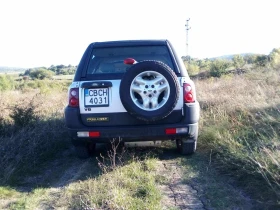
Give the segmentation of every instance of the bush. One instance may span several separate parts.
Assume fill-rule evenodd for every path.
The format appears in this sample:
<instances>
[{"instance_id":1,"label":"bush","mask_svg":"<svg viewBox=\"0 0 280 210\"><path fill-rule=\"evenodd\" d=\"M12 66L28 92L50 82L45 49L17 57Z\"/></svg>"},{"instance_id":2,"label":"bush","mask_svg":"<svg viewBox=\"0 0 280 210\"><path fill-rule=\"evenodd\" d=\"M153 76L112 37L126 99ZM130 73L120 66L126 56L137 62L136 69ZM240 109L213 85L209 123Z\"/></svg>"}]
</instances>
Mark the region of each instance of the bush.
<instances>
[{"instance_id":1,"label":"bush","mask_svg":"<svg viewBox=\"0 0 280 210\"><path fill-rule=\"evenodd\" d=\"M269 63L269 57L266 55L259 55L256 57L255 64L257 67L266 67Z\"/></svg>"},{"instance_id":2,"label":"bush","mask_svg":"<svg viewBox=\"0 0 280 210\"><path fill-rule=\"evenodd\" d=\"M63 102L64 94L58 93L49 96L37 94L32 98L31 94L33 95L35 91L25 93L21 93L18 97L9 97L15 92L11 91L8 93L2 94L3 101L0 101L1 107L3 108L0 113L0 152L1 156L0 161L1 170L0 177L0 184L15 184L18 182L24 182L24 178L28 176L28 173L34 173L35 170L40 169L40 165L49 160L53 160L55 155L60 151L64 150L69 145L67 131L63 117L63 112L61 109Z\"/></svg>"},{"instance_id":3,"label":"bush","mask_svg":"<svg viewBox=\"0 0 280 210\"><path fill-rule=\"evenodd\" d=\"M12 108L13 112L10 115L10 116L13 120L15 125L19 127L24 127L30 125L31 125L37 121L37 117L35 111L35 106L33 102L33 100L31 100L27 105L23 105L24 103L14 105Z\"/></svg>"},{"instance_id":4,"label":"bush","mask_svg":"<svg viewBox=\"0 0 280 210\"><path fill-rule=\"evenodd\" d=\"M271 64L274 68L276 68L280 66L280 48L274 48L270 54L269 55L270 60Z\"/></svg>"},{"instance_id":5,"label":"bush","mask_svg":"<svg viewBox=\"0 0 280 210\"><path fill-rule=\"evenodd\" d=\"M253 54L248 54L243 57L245 62L245 63L250 64L254 64L256 60L257 55Z\"/></svg>"},{"instance_id":6,"label":"bush","mask_svg":"<svg viewBox=\"0 0 280 210\"><path fill-rule=\"evenodd\" d=\"M197 61L198 65L200 69L200 71L205 70L209 71L208 70L210 69L211 59L210 61L207 57L206 59L202 59Z\"/></svg>"},{"instance_id":7,"label":"bush","mask_svg":"<svg viewBox=\"0 0 280 210\"><path fill-rule=\"evenodd\" d=\"M64 137L67 136L67 131L64 125L64 120L59 118L55 119L53 118L45 121L38 121L34 127L27 127L16 129L11 136L4 136L0 138L1 148L1 156L0 163L1 167L0 180L0 184L15 184L18 182L22 182L26 176L30 173L34 172L34 170L40 169L39 165L45 163L47 160L54 159L54 155L66 148L69 144L68 139Z\"/></svg>"},{"instance_id":8,"label":"bush","mask_svg":"<svg viewBox=\"0 0 280 210\"><path fill-rule=\"evenodd\" d=\"M224 74L226 73L226 69L231 66L231 65L230 61L219 59L217 59L213 61L210 66L210 75L213 77L220 77Z\"/></svg>"},{"instance_id":9,"label":"bush","mask_svg":"<svg viewBox=\"0 0 280 210\"><path fill-rule=\"evenodd\" d=\"M194 75L198 74L200 70L198 65L192 62L190 63L186 63L185 61L185 65L189 74L190 75Z\"/></svg>"},{"instance_id":10,"label":"bush","mask_svg":"<svg viewBox=\"0 0 280 210\"><path fill-rule=\"evenodd\" d=\"M11 76L7 75L0 75L0 91L11 90L13 90L15 85L13 84L15 83L13 78Z\"/></svg>"},{"instance_id":11,"label":"bush","mask_svg":"<svg viewBox=\"0 0 280 210\"><path fill-rule=\"evenodd\" d=\"M53 76L54 74L55 73L49 70L43 69L39 69L37 70L31 71L30 73L30 77L33 79L41 79L39 80L47 79L51 79Z\"/></svg>"},{"instance_id":12,"label":"bush","mask_svg":"<svg viewBox=\"0 0 280 210\"><path fill-rule=\"evenodd\" d=\"M244 58L240 55L234 55L233 60L233 64L236 69L238 69L242 68L245 64Z\"/></svg>"}]
</instances>

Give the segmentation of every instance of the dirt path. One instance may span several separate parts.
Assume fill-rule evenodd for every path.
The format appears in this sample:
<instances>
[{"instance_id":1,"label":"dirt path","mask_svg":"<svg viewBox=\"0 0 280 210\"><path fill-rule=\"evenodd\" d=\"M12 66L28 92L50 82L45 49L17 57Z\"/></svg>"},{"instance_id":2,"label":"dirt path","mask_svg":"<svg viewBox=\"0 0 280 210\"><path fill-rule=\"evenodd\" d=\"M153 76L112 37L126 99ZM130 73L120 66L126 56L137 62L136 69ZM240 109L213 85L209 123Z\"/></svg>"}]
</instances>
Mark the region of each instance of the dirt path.
<instances>
[{"instance_id":1,"label":"dirt path","mask_svg":"<svg viewBox=\"0 0 280 210\"><path fill-rule=\"evenodd\" d=\"M151 153L158 157L156 173L165 179L158 186L162 194L161 206L165 209L195 209L200 210L205 209L253 209L250 199L245 196L242 191L227 181L229 179L224 177L226 181L214 183L214 188L208 184L222 179L219 174L209 173L208 166L204 167L202 162L200 162L200 155L196 155L188 158L179 156L175 149L170 148L164 149L156 148L153 150L147 150L135 151L136 155ZM20 191L29 194L34 190L41 186L46 190L46 195L57 198L53 201L61 199L64 189L73 183L81 181L87 181L89 177L94 178L100 174L96 157L84 160L78 159L74 154L73 148L69 148L59 155L54 161L50 162L43 167L37 175L28 177L23 181L24 185L18 188ZM10 201L0 199L0 209L9 209L10 203L16 202L14 198L11 198ZM43 199L39 203L39 209L48 209L52 206ZM212 208L212 199L218 200L218 204ZM197 168L193 171L193 167L202 167L203 171ZM191 176L192 172L195 175ZM219 193L220 188L222 189Z\"/></svg>"},{"instance_id":2,"label":"dirt path","mask_svg":"<svg viewBox=\"0 0 280 210\"><path fill-rule=\"evenodd\" d=\"M59 188L63 187L79 179L89 166L89 160L82 160L75 157L74 154L73 148L69 148L63 152L63 154L58 155L55 160L46 164L41 168L39 173L34 176L26 177L22 182L23 187L20 188L21 190L29 192L34 188L38 186L48 187Z\"/></svg>"},{"instance_id":3,"label":"dirt path","mask_svg":"<svg viewBox=\"0 0 280 210\"><path fill-rule=\"evenodd\" d=\"M182 174L182 169L176 161L169 160L161 161L160 160L159 165L160 173L164 175L168 181L169 184L164 185L160 185L160 190L162 191L163 197L162 202L162 206L164 206L164 209L195 209L200 210L205 209L203 203L200 199L196 190L189 185L183 183Z\"/></svg>"},{"instance_id":4,"label":"dirt path","mask_svg":"<svg viewBox=\"0 0 280 210\"><path fill-rule=\"evenodd\" d=\"M182 178L183 172L182 166L179 165L176 161L171 158L170 160L158 160L158 173L164 176L167 181L165 184L160 185L159 188L163 194L162 203L163 209L198 209L196 210L206 209L203 203L200 199L197 191L191 185L184 183ZM69 159L70 151L66 151L63 158L51 164L52 165L48 171L57 171L61 163L65 162L68 165L63 169L63 173L58 173L61 175L57 179L52 181L52 187L58 189L68 185L70 183L80 179L89 169L92 165L92 159L82 160L73 157ZM47 177L50 175L46 172L45 176ZM174 159L176 156L174 154Z\"/></svg>"}]
</instances>

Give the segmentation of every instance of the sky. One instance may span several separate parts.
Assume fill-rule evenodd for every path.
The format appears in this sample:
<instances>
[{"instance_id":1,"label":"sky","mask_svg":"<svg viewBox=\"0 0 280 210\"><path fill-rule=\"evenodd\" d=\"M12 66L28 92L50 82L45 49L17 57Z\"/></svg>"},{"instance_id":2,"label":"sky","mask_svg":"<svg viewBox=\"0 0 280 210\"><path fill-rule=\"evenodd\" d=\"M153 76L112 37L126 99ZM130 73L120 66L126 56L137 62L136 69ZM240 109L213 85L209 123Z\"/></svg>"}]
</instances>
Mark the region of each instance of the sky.
<instances>
[{"instance_id":1,"label":"sky","mask_svg":"<svg viewBox=\"0 0 280 210\"><path fill-rule=\"evenodd\" d=\"M191 57L198 58L208 58L231 54L250 53L256 53L269 54L273 48L280 48L280 17L279 13L280 1L274 0L140 0L65 0L0 0L0 66L19 67L27 68L56 65L78 65L83 53L88 45L93 42L100 41L145 39L169 39L179 55L183 56L187 54L186 45L186 20L189 18L188 52Z\"/></svg>"}]
</instances>

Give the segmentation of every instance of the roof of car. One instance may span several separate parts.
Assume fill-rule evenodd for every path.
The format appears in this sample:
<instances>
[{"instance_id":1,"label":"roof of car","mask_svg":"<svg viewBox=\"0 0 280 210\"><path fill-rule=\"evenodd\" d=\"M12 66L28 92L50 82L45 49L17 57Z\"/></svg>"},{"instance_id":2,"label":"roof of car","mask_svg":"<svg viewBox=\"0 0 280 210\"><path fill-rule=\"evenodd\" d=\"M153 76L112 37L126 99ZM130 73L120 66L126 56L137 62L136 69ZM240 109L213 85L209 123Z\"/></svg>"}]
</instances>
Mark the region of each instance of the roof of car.
<instances>
[{"instance_id":1,"label":"roof of car","mask_svg":"<svg viewBox=\"0 0 280 210\"><path fill-rule=\"evenodd\" d=\"M125 46L146 45L167 45L168 40L120 40L118 41L114 41L98 42L94 42L91 44L95 47L112 47Z\"/></svg>"}]
</instances>

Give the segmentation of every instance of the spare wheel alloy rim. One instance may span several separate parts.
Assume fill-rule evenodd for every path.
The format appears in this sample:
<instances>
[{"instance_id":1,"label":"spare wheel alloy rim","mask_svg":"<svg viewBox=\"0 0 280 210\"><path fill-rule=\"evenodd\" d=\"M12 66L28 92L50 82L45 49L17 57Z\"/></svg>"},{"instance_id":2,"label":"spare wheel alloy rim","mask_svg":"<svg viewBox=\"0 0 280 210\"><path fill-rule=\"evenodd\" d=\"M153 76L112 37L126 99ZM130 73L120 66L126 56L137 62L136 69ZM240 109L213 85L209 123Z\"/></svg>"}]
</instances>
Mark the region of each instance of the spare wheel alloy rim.
<instances>
[{"instance_id":1,"label":"spare wheel alloy rim","mask_svg":"<svg viewBox=\"0 0 280 210\"><path fill-rule=\"evenodd\" d=\"M131 98L135 105L142 109L142 110L149 111L154 111L159 109L166 104L170 95L170 87L168 82L166 78L161 74L155 71L144 71L136 76L132 82L130 88L130 94Z\"/></svg>"}]
</instances>

